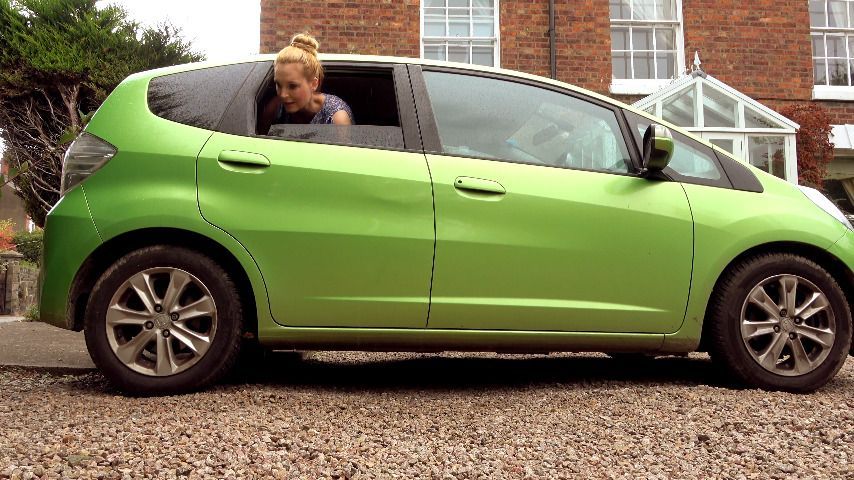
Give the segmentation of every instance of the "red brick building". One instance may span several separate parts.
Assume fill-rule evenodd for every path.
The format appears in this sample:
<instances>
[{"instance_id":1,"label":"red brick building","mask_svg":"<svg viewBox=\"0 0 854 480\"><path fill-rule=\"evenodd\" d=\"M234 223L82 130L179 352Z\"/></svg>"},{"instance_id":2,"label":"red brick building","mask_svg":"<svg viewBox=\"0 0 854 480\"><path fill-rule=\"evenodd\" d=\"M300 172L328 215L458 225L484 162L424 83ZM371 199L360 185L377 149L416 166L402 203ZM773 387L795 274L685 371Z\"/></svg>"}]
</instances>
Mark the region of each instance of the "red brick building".
<instances>
[{"instance_id":1,"label":"red brick building","mask_svg":"<svg viewBox=\"0 0 854 480\"><path fill-rule=\"evenodd\" d=\"M703 71L774 110L792 103L817 102L827 108L835 125L836 160L832 169L836 177L854 177L854 146L854 82L854 1L836 0L552 0L261 0L261 53L272 53L284 46L295 32L308 31L321 41L321 51L431 58L488 64L549 77L553 70L556 78L630 103L658 90L689 69L696 51L701 55Z\"/></svg>"}]
</instances>

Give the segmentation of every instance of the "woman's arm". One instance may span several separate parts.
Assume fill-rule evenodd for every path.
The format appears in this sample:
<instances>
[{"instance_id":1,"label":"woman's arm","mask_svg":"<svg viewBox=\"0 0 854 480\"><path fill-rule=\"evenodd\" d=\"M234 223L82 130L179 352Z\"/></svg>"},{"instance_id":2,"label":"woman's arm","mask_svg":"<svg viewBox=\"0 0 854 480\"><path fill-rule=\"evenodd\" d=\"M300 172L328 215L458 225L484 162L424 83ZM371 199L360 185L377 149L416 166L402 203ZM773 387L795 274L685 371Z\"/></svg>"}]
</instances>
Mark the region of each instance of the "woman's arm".
<instances>
[{"instance_id":1,"label":"woman's arm","mask_svg":"<svg viewBox=\"0 0 854 480\"><path fill-rule=\"evenodd\" d=\"M339 110L333 114L332 119L332 123L336 125L351 125L352 123L349 114L344 110Z\"/></svg>"}]
</instances>

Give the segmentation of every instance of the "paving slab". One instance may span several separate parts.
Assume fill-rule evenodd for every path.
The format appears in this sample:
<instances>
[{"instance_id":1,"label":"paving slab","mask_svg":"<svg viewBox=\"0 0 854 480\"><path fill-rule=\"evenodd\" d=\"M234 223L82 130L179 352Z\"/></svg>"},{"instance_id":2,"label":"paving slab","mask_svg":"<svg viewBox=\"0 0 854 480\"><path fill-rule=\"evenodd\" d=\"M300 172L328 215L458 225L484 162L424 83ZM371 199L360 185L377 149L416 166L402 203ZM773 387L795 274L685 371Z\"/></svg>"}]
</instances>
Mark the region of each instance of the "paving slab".
<instances>
[{"instance_id":1,"label":"paving slab","mask_svg":"<svg viewBox=\"0 0 854 480\"><path fill-rule=\"evenodd\" d=\"M11 366L70 373L93 370L95 367L86 349L83 333L70 331L40 322L14 321L0 322L0 366Z\"/></svg>"}]
</instances>

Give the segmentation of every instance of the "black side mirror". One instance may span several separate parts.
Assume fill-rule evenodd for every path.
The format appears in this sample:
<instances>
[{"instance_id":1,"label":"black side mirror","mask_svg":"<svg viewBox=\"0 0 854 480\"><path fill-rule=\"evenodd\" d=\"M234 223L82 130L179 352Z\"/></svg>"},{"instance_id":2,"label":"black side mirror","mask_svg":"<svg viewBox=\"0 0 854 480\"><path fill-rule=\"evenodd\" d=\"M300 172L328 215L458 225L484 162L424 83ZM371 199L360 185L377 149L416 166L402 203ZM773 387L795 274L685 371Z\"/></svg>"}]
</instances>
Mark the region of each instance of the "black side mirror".
<instances>
[{"instance_id":1,"label":"black side mirror","mask_svg":"<svg viewBox=\"0 0 854 480\"><path fill-rule=\"evenodd\" d=\"M642 167L645 172L661 171L667 166L672 158L674 150L674 144L672 134L666 127L656 124L651 124L647 129L644 135L643 142L643 148Z\"/></svg>"}]
</instances>

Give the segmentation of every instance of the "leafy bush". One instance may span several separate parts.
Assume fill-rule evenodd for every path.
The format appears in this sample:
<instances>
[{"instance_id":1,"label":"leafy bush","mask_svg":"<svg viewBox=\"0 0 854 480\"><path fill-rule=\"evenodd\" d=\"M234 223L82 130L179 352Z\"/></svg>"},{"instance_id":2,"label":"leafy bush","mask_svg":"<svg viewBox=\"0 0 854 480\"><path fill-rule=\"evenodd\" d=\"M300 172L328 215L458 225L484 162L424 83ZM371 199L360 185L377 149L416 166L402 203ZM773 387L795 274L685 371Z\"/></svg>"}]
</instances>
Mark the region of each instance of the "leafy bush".
<instances>
[{"instance_id":1,"label":"leafy bush","mask_svg":"<svg viewBox=\"0 0 854 480\"><path fill-rule=\"evenodd\" d=\"M43 237L43 231L39 228L30 233L25 231L15 233L11 238L11 242L15 245L15 250L23 255L27 261L37 265L39 264L42 247Z\"/></svg>"},{"instance_id":2,"label":"leafy bush","mask_svg":"<svg viewBox=\"0 0 854 480\"><path fill-rule=\"evenodd\" d=\"M800 184L823 190L823 179L827 174L827 165L833 158L833 145L830 141L830 136L832 132L831 121L826 109L816 104L792 104L781 109L780 113L796 122L800 125L796 135L798 178Z\"/></svg>"},{"instance_id":3,"label":"leafy bush","mask_svg":"<svg viewBox=\"0 0 854 480\"><path fill-rule=\"evenodd\" d=\"M26 321L39 321L40 316L39 314L39 310L37 305L32 305L26 311L24 316Z\"/></svg>"},{"instance_id":4,"label":"leafy bush","mask_svg":"<svg viewBox=\"0 0 854 480\"><path fill-rule=\"evenodd\" d=\"M0 0L0 132L7 154L3 161L12 172L27 169L13 180L27 212L37 225L43 225L47 212L58 201L61 182L62 159L69 142L85 127L88 112L94 112L120 80L135 72L200 60L203 56L195 52L174 27L167 23L149 28L133 20L124 9L111 3L93 0Z\"/></svg>"},{"instance_id":5,"label":"leafy bush","mask_svg":"<svg viewBox=\"0 0 854 480\"><path fill-rule=\"evenodd\" d=\"M8 220L0 220L0 251L13 250L14 246L12 239L13 235L13 228L14 224L11 220L7 219Z\"/></svg>"}]
</instances>

